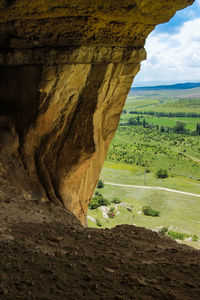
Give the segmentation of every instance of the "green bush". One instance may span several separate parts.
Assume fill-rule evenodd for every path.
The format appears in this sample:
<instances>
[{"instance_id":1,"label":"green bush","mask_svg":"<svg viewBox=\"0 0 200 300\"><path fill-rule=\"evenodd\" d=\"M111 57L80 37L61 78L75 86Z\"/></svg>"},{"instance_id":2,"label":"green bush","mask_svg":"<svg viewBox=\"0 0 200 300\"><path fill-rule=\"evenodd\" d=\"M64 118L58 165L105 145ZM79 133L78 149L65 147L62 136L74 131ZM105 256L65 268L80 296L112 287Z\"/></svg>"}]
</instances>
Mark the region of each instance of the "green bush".
<instances>
[{"instance_id":1,"label":"green bush","mask_svg":"<svg viewBox=\"0 0 200 300\"><path fill-rule=\"evenodd\" d=\"M91 209L95 209L99 207L100 206L97 199L96 198L92 198L92 199L89 204L89 208Z\"/></svg>"},{"instance_id":2,"label":"green bush","mask_svg":"<svg viewBox=\"0 0 200 300\"><path fill-rule=\"evenodd\" d=\"M104 184L102 180L100 179L97 184L97 188L99 189L104 188Z\"/></svg>"},{"instance_id":3,"label":"green bush","mask_svg":"<svg viewBox=\"0 0 200 300\"><path fill-rule=\"evenodd\" d=\"M100 207L101 205L106 206L110 204L110 201L106 198L102 196L98 196L96 197L97 199Z\"/></svg>"},{"instance_id":4,"label":"green bush","mask_svg":"<svg viewBox=\"0 0 200 300\"><path fill-rule=\"evenodd\" d=\"M144 214L144 215L149 216L156 217L154 216L159 216L160 214L160 212L151 208L150 206L144 206L142 209L142 210Z\"/></svg>"},{"instance_id":5,"label":"green bush","mask_svg":"<svg viewBox=\"0 0 200 300\"><path fill-rule=\"evenodd\" d=\"M114 207L113 208L112 206L107 214L109 218L114 218L116 214Z\"/></svg>"},{"instance_id":6,"label":"green bush","mask_svg":"<svg viewBox=\"0 0 200 300\"><path fill-rule=\"evenodd\" d=\"M193 235L192 237L192 241L198 241L198 239L197 235Z\"/></svg>"},{"instance_id":7,"label":"green bush","mask_svg":"<svg viewBox=\"0 0 200 300\"><path fill-rule=\"evenodd\" d=\"M114 197L111 201L111 203L117 204L121 203L121 201L118 197Z\"/></svg>"},{"instance_id":8,"label":"green bush","mask_svg":"<svg viewBox=\"0 0 200 300\"><path fill-rule=\"evenodd\" d=\"M178 240L183 240L188 237L190 237L190 235L186 234L187 233L183 233L172 231L171 229L169 232L167 227L163 227L160 231L160 233L165 234L174 239L175 240L180 239ZM192 235L192 237L191 235L192 241L198 241L198 239L197 235Z\"/></svg>"},{"instance_id":9,"label":"green bush","mask_svg":"<svg viewBox=\"0 0 200 300\"><path fill-rule=\"evenodd\" d=\"M160 233L165 234L167 234L168 230L168 227L163 227L160 231Z\"/></svg>"},{"instance_id":10,"label":"green bush","mask_svg":"<svg viewBox=\"0 0 200 300\"><path fill-rule=\"evenodd\" d=\"M163 169L160 168L156 173L156 176L159 178L167 178L168 177L168 173L167 170Z\"/></svg>"},{"instance_id":11,"label":"green bush","mask_svg":"<svg viewBox=\"0 0 200 300\"><path fill-rule=\"evenodd\" d=\"M127 211L132 212L132 207L127 207L126 210L129 210Z\"/></svg>"},{"instance_id":12,"label":"green bush","mask_svg":"<svg viewBox=\"0 0 200 300\"><path fill-rule=\"evenodd\" d=\"M99 191L95 191L95 196L102 196L102 195Z\"/></svg>"},{"instance_id":13,"label":"green bush","mask_svg":"<svg viewBox=\"0 0 200 300\"><path fill-rule=\"evenodd\" d=\"M174 132L178 133L182 133L186 132L185 126L187 125L183 122L177 121L175 126L173 128Z\"/></svg>"},{"instance_id":14,"label":"green bush","mask_svg":"<svg viewBox=\"0 0 200 300\"><path fill-rule=\"evenodd\" d=\"M128 125L138 125L138 123L137 119L133 118L129 118L128 121Z\"/></svg>"},{"instance_id":15,"label":"green bush","mask_svg":"<svg viewBox=\"0 0 200 300\"><path fill-rule=\"evenodd\" d=\"M89 208L91 209L95 209L101 206L106 206L110 204L110 201L106 198L100 194L101 195L95 195L95 197L93 197L89 204Z\"/></svg>"},{"instance_id":16,"label":"green bush","mask_svg":"<svg viewBox=\"0 0 200 300\"><path fill-rule=\"evenodd\" d=\"M189 237L189 235L184 233L181 233L173 231L168 231L167 235L168 233L168 237L169 236L174 239L177 240L175 239L184 240L184 238Z\"/></svg>"}]
</instances>

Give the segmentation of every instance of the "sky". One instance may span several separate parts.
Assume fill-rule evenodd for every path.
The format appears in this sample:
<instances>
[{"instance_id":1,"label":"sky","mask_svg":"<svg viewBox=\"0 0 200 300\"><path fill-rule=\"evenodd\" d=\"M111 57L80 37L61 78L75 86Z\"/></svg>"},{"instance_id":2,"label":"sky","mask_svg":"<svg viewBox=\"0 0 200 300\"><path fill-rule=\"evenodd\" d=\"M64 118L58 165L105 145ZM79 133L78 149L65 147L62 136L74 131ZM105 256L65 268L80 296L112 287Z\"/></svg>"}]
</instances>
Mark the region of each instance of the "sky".
<instances>
[{"instance_id":1,"label":"sky","mask_svg":"<svg viewBox=\"0 0 200 300\"><path fill-rule=\"evenodd\" d=\"M169 84L179 82L200 82L200 0L196 0L194 4L176 13L174 17L169 22L157 26L147 39L145 46L147 53L147 61L142 62L141 69L134 81L133 86L164 84L163 83Z\"/></svg>"}]
</instances>

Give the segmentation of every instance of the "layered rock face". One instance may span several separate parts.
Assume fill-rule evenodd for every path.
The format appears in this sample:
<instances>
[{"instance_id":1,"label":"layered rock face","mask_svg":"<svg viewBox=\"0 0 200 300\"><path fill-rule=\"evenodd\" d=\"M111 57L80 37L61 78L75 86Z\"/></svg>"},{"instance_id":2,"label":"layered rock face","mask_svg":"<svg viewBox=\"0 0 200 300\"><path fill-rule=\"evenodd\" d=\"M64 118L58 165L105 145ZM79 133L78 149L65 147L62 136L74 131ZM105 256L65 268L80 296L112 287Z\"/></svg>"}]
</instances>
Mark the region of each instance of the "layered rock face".
<instances>
[{"instance_id":1,"label":"layered rock face","mask_svg":"<svg viewBox=\"0 0 200 300\"><path fill-rule=\"evenodd\" d=\"M0 0L0 135L0 162L1 166L0 175L0 198L13 197L20 199L43 201L52 201L69 209L81 222L85 225L88 205L97 182L110 142L113 137L119 121L119 117L134 77L139 70L141 61L145 59L144 43L147 36L157 24L168 21L177 10L192 4L193 0L114 0L76 0L37 1L21 0Z\"/></svg>"}]
</instances>

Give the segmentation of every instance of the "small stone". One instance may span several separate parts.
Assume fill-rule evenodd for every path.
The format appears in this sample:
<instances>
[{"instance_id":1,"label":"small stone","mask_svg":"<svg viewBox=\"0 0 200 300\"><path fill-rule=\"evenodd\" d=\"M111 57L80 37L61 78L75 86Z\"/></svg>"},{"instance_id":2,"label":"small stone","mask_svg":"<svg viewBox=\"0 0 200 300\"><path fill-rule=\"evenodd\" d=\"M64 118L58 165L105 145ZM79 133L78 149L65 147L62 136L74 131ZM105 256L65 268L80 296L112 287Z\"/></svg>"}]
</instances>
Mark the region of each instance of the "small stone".
<instances>
[{"instance_id":1,"label":"small stone","mask_svg":"<svg viewBox=\"0 0 200 300\"><path fill-rule=\"evenodd\" d=\"M108 268L104 267L104 270L108 272L113 273L115 272L115 270Z\"/></svg>"}]
</instances>

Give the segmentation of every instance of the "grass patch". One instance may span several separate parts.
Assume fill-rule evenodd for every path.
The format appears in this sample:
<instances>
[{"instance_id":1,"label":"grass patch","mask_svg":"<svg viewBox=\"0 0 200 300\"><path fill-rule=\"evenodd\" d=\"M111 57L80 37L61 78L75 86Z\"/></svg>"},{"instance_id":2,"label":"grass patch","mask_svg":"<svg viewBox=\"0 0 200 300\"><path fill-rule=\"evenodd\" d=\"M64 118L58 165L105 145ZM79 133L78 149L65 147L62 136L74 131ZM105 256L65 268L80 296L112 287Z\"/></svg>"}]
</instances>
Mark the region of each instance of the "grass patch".
<instances>
[{"instance_id":1,"label":"grass patch","mask_svg":"<svg viewBox=\"0 0 200 300\"><path fill-rule=\"evenodd\" d=\"M188 234L172 231L171 230L167 232L167 235L175 240L179 239L177 240L183 240L188 237L190 236Z\"/></svg>"},{"instance_id":2,"label":"grass patch","mask_svg":"<svg viewBox=\"0 0 200 300\"><path fill-rule=\"evenodd\" d=\"M165 191L140 189L138 188L132 188L117 186L113 186L105 184L105 188L100 191L108 200L112 200L114 197L118 197L121 202L118 206L119 214L112 218L105 219L102 212L99 208L94 210L89 210L88 215L100 220L103 228L111 228L117 225L124 224L132 224L159 231L161 227L171 228L172 231L181 232L185 232L191 236L195 235L198 236L200 231L200 224L199 220L200 212L200 198ZM110 163L106 162L102 172L101 177L104 181L123 182L126 184L135 184L134 178L139 178L139 180L143 180L140 170L134 168L126 170L127 165L124 165L124 170L121 164L121 170L113 169L110 168ZM175 188L174 184L180 188L186 188L188 191L188 186L194 192L190 182L180 184L181 180L178 178L170 178L171 182L165 183L167 185L171 184L171 187ZM160 212L159 218L145 216L142 211L142 208L147 205ZM200 242L190 241L184 241L184 243L195 247L200 248ZM91 227L99 227L95 224L88 221L88 225ZM115 204L109 204L108 208L113 207ZM127 207L131 207L131 212L127 210ZM161 181L170 180L168 178ZM150 172L147 176L151 176ZM160 182L160 186L164 184ZM125 207L121 206L125 203Z\"/></svg>"},{"instance_id":3,"label":"grass patch","mask_svg":"<svg viewBox=\"0 0 200 300\"><path fill-rule=\"evenodd\" d=\"M160 212L157 210L152 209L150 206L144 206L142 209L142 210L144 214L144 215L148 216L157 217L160 215Z\"/></svg>"}]
</instances>

